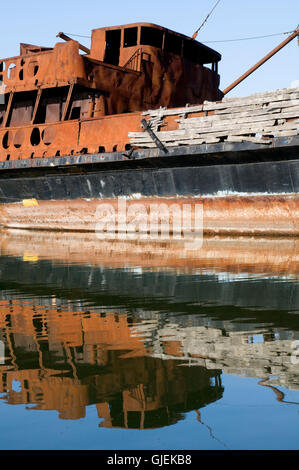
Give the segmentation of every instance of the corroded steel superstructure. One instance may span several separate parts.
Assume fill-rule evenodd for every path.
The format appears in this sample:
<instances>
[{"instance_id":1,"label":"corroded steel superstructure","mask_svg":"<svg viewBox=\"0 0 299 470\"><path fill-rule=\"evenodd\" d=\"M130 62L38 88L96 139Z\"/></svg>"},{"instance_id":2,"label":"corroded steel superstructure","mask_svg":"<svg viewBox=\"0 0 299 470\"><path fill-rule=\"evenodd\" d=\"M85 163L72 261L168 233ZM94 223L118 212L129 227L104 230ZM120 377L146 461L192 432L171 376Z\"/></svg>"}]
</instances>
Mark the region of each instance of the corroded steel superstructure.
<instances>
[{"instance_id":1,"label":"corroded steel superstructure","mask_svg":"<svg viewBox=\"0 0 299 470\"><path fill-rule=\"evenodd\" d=\"M204 45L183 35L150 23L137 23L123 26L93 29L90 50L60 32L58 36L67 41L58 43L52 48L20 44L20 56L0 61L0 80L4 85L5 98L0 106L0 160L14 160L120 151L129 149L128 131L140 131L140 111L157 108L161 106L174 107L201 103L205 100L219 100L222 95L219 89L218 63L221 58L220 54Z\"/></svg>"}]
</instances>

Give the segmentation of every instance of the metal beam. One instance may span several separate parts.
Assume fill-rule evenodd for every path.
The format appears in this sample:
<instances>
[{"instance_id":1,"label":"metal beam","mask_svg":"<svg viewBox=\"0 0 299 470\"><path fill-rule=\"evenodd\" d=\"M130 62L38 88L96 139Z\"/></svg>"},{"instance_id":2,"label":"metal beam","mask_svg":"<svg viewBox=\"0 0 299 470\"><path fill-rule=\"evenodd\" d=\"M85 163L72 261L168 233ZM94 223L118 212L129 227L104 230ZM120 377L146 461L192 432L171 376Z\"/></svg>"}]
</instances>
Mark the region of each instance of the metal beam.
<instances>
[{"instance_id":1,"label":"metal beam","mask_svg":"<svg viewBox=\"0 0 299 470\"><path fill-rule=\"evenodd\" d=\"M68 119L70 108L71 101L74 89L74 83L71 83L69 88L67 98L64 107L61 121L64 121Z\"/></svg>"},{"instance_id":2,"label":"metal beam","mask_svg":"<svg viewBox=\"0 0 299 470\"><path fill-rule=\"evenodd\" d=\"M62 32L59 32L56 36L66 41L73 41L75 40L66 35ZM88 54L90 54L90 49L79 43L78 42L79 46L79 50L80 49Z\"/></svg>"},{"instance_id":3,"label":"metal beam","mask_svg":"<svg viewBox=\"0 0 299 470\"><path fill-rule=\"evenodd\" d=\"M281 43L274 49L258 62L245 73L240 77L236 80L224 90L223 91L223 95L225 95L239 84L256 70L274 55L286 45L296 37L299 35L299 30L298 28Z\"/></svg>"},{"instance_id":4,"label":"metal beam","mask_svg":"<svg viewBox=\"0 0 299 470\"><path fill-rule=\"evenodd\" d=\"M42 93L42 89L40 87L38 90L36 99L33 111L32 117L31 124L34 124L35 122L36 117L40 101Z\"/></svg>"},{"instance_id":5,"label":"metal beam","mask_svg":"<svg viewBox=\"0 0 299 470\"><path fill-rule=\"evenodd\" d=\"M9 98L5 114L3 121L2 127L4 128L7 127L7 124L9 120L12 105L14 93L12 90L9 95Z\"/></svg>"},{"instance_id":6,"label":"metal beam","mask_svg":"<svg viewBox=\"0 0 299 470\"><path fill-rule=\"evenodd\" d=\"M148 122L144 119L141 120L141 125L150 136L151 138L159 149L161 149L164 153L168 153L168 151L166 147L164 145L159 139L153 131L150 126Z\"/></svg>"}]
</instances>

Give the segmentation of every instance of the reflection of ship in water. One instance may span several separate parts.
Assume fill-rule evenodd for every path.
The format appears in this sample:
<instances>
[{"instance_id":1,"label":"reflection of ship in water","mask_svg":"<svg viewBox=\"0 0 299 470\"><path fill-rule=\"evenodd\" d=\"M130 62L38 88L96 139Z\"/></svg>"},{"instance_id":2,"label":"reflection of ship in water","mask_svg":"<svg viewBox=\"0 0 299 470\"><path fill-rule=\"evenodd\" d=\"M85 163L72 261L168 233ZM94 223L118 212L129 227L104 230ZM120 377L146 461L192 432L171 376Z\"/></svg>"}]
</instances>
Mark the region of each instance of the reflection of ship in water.
<instances>
[{"instance_id":1,"label":"reflection of ship in water","mask_svg":"<svg viewBox=\"0 0 299 470\"><path fill-rule=\"evenodd\" d=\"M232 374L247 377L261 378L264 385L269 379L269 385L278 385L292 389L299 390L299 374L298 361L294 359L294 339L299 337L299 331L281 330L274 327L268 328L262 326L258 329L246 331L237 331L232 328L219 328L204 326L183 326L173 320L163 328L158 328L155 321L150 322L145 325L141 324L135 326L136 334L150 334L153 339L153 357L160 358L165 360L177 358L189 365L198 365L210 370L217 370L222 369L224 373ZM166 341L168 346L167 350L161 346Z\"/></svg>"},{"instance_id":2,"label":"reflection of ship in water","mask_svg":"<svg viewBox=\"0 0 299 470\"><path fill-rule=\"evenodd\" d=\"M154 242L150 240L116 241L99 240L95 233L56 232L16 230L2 229L0 233L0 247L2 255L11 256L19 256L29 261L43 259L70 264L94 266L121 267L128 266L155 269L175 268L181 272L189 272L210 270L214 272L235 273L268 273L281 276L286 275L292 277L299 275L299 238L280 238L280 239L268 237L204 237L203 244L197 239L196 249L186 246L184 240L163 240Z\"/></svg>"},{"instance_id":3,"label":"reflection of ship in water","mask_svg":"<svg viewBox=\"0 0 299 470\"><path fill-rule=\"evenodd\" d=\"M126 314L108 313L90 310L86 311L66 305L62 309L55 305L54 298L52 307L41 305L31 298L32 304L12 297L8 303L2 304L0 326L2 333L1 338L7 345L7 356L6 365L0 366L1 392L5 394L3 398L10 404L35 404L35 409L58 410L62 419L78 419L84 417L86 405L96 404L99 418L105 419L100 425L107 427L146 428L158 427L172 424L182 418L182 413L201 408L221 397L223 390L220 377L220 371L209 371L202 367L191 369L177 366L177 360L166 361L150 357L144 345L143 339L132 334L131 322Z\"/></svg>"},{"instance_id":4,"label":"reflection of ship in water","mask_svg":"<svg viewBox=\"0 0 299 470\"><path fill-rule=\"evenodd\" d=\"M0 280L2 286L20 289L35 295L45 289L59 296L83 297L98 302L99 291L103 297L103 285L108 286L107 294L114 297L114 305L125 300L127 305L129 297L163 301L171 296L176 303L188 303L197 302L244 307L259 307L264 309L293 310L299 306L299 288L293 281L299 278L299 239L251 238L246 237L204 238L202 248L198 251L183 251L181 244L173 241L157 243L146 242L139 244L126 242L116 243L98 240L95 234L35 232L0 230L1 267ZM251 281L241 283L243 278ZM195 283L199 276L201 282Z\"/></svg>"},{"instance_id":5,"label":"reflection of ship in water","mask_svg":"<svg viewBox=\"0 0 299 470\"><path fill-rule=\"evenodd\" d=\"M299 287L295 280L297 272L291 262L281 275L268 264L267 275L244 275L234 266L229 273L217 269L206 271L195 270L187 274L180 269L108 268L89 257L90 262L62 263L27 255L15 257L2 244L2 252L9 256L1 256L0 283L0 338L5 342L7 359L5 364L0 367L2 397L9 403L33 404L36 409L58 410L61 418L76 419L84 417L86 405L96 404L98 416L103 419L101 426L137 428L150 428L168 425L180 420L185 412L202 408L222 397L221 371L263 379L265 384L299 389L298 365L292 363L292 342L299 338L297 316Z\"/></svg>"}]
</instances>

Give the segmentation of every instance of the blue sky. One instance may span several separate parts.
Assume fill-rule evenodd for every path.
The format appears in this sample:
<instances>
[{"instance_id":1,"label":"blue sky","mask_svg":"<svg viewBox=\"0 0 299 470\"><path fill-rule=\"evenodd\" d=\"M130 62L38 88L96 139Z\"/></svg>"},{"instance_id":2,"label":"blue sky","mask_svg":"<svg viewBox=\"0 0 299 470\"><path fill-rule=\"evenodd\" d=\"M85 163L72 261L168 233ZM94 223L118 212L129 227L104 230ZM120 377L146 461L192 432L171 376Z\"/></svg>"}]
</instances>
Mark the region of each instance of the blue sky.
<instances>
[{"instance_id":1,"label":"blue sky","mask_svg":"<svg viewBox=\"0 0 299 470\"><path fill-rule=\"evenodd\" d=\"M32 0L13 0L2 2L1 11L2 22L1 27L0 57L4 58L19 55L19 43L24 42L49 46L53 46L57 41L56 34L60 31L89 35L92 28L144 21L152 22L191 36L203 21L217 0L173 0L129 1L118 0L112 1L54 0L47 2ZM246 41L210 43L211 41L267 35L294 30L299 22L299 0L222 0L200 32L197 39L219 51L223 55L219 70L221 77L221 90L227 86L287 37L286 35ZM299 78L299 50L297 38L295 39L274 57L240 85L227 96L245 96L249 94L288 87ZM78 39L88 47L90 39Z\"/></svg>"}]
</instances>

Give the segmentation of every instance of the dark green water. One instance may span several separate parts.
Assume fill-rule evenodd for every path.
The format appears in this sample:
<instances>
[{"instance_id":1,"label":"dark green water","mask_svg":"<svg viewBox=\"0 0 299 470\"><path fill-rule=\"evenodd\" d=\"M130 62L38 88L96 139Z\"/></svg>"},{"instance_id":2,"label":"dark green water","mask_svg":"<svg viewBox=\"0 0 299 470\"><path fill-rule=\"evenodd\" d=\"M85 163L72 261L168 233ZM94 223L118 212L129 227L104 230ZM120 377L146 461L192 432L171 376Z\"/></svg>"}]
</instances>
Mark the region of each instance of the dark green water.
<instances>
[{"instance_id":1,"label":"dark green water","mask_svg":"<svg viewBox=\"0 0 299 470\"><path fill-rule=\"evenodd\" d=\"M0 367L0 449L285 449L299 449L299 341L299 284L294 276L203 271L199 272L163 268L155 269L137 267L111 268L97 264L68 264L46 260L29 260L24 257L2 256L0 260L0 339L5 347L5 359Z\"/></svg>"}]
</instances>

